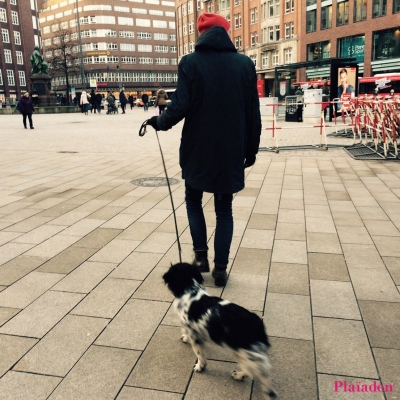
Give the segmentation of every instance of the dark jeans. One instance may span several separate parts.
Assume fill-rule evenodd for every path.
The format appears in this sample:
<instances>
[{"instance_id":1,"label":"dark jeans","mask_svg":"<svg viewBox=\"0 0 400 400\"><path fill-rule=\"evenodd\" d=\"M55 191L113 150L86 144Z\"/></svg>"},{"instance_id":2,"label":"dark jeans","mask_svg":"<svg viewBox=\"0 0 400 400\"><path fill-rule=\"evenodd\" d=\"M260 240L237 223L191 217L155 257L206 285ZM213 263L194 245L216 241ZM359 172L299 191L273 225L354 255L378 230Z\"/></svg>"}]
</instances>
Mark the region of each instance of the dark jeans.
<instances>
[{"instance_id":1,"label":"dark jeans","mask_svg":"<svg viewBox=\"0 0 400 400\"><path fill-rule=\"evenodd\" d=\"M121 103L122 114L123 113L125 113L126 103Z\"/></svg>"},{"instance_id":2,"label":"dark jeans","mask_svg":"<svg viewBox=\"0 0 400 400\"><path fill-rule=\"evenodd\" d=\"M23 123L25 128L26 126L26 119L28 115L29 124L31 128L33 125L32 118L32 114L23 114Z\"/></svg>"},{"instance_id":3,"label":"dark jeans","mask_svg":"<svg viewBox=\"0 0 400 400\"><path fill-rule=\"evenodd\" d=\"M215 256L214 261L216 265L224 266L228 265L230 248L233 234L233 223L232 206L233 194L220 194L214 193L214 203L216 215L216 227L214 243ZM194 251L204 250L208 250L206 226L202 205L203 192L192 187L186 183L186 189L185 196L187 212Z\"/></svg>"},{"instance_id":4,"label":"dark jeans","mask_svg":"<svg viewBox=\"0 0 400 400\"><path fill-rule=\"evenodd\" d=\"M166 105L158 105L159 110L159 114L163 113L166 107Z\"/></svg>"}]
</instances>

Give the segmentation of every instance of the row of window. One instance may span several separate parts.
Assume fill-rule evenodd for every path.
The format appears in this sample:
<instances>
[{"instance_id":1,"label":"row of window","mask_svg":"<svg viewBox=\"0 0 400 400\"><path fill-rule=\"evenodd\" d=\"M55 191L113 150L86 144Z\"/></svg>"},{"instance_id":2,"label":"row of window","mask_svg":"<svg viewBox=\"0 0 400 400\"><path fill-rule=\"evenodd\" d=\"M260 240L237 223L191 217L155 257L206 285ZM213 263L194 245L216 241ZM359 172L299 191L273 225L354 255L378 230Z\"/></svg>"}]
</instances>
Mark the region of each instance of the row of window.
<instances>
[{"instance_id":1,"label":"row of window","mask_svg":"<svg viewBox=\"0 0 400 400\"><path fill-rule=\"evenodd\" d=\"M15 11L11 11L11 17L13 26L14 25L19 25L19 20L18 13ZM8 23L7 22L7 16L6 9L4 8L0 8L0 22Z\"/></svg>"},{"instance_id":2,"label":"row of window","mask_svg":"<svg viewBox=\"0 0 400 400\"><path fill-rule=\"evenodd\" d=\"M10 37L8 29L1 28L1 34L3 43L10 43ZM21 45L21 36L20 32L16 31L14 31L14 43L17 45Z\"/></svg>"},{"instance_id":3,"label":"row of window","mask_svg":"<svg viewBox=\"0 0 400 400\"><path fill-rule=\"evenodd\" d=\"M175 21L153 20L136 18L135 25L140 27L144 27L163 28L175 29ZM62 30L66 30L73 27L76 27L77 24L75 18L74 20L66 21L59 23L53 24L50 26L46 26L42 28L43 34L48 34L51 32L57 32L61 29ZM109 24L116 25L116 18L111 16L100 16L95 18L98 20L102 21L96 23ZM134 18L118 17L118 25L130 26L134 26Z\"/></svg>"},{"instance_id":4,"label":"row of window","mask_svg":"<svg viewBox=\"0 0 400 400\"><path fill-rule=\"evenodd\" d=\"M113 56L93 56L89 57L83 57L83 64L115 64L119 63L119 61L123 64L136 64L136 63L140 64L153 65L151 64L160 65L177 65L177 59L173 58L169 59L170 58L155 57L157 58L149 57L131 57L133 56L121 57L120 61L119 57ZM76 59L74 63L78 64L80 63L80 59Z\"/></svg>"},{"instance_id":5,"label":"row of window","mask_svg":"<svg viewBox=\"0 0 400 400\"><path fill-rule=\"evenodd\" d=\"M375 18L387 15L387 0L375 0L371 1L363 0L351 0L354 1L354 7L353 22L365 21L367 14L367 8L369 4L372 4L372 17ZM343 0L345 1L338 2L336 6L336 26L341 26L349 24L349 0ZM332 3L321 7L321 21L320 30L332 28ZM308 33L317 31L317 9L307 10L306 17L306 32ZM393 0L393 13L400 13L400 0ZM313 1L307 1L307 5L312 5L317 4Z\"/></svg>"},{"instance_id":6,"label":"row of window","mask_svg":"<svg viewBox=\"0 0 400 400\"><path fill-rule=\"evenodd\" d=\"M9 86L15 86L14 70L6 70L7 82ZM18 71L18 74L20 86L26 86L26 82L25 73L24 71ZM0 85L1 87L4 83L3 82L2 71L0 68Z\"/></svg>"},{"instance_id":7,"label":"row of window","mask_svg":"<svg viewBox=\"0 0 400 400\"><path fill-rule=\"evenodd\" d=\"M137 32L136 37L137 39L150 40L153 38L153 40L165 41L169 40L175 42L176 40L176 34L171 35L164 33L155 33L153 34L149 32ZM81 32L81 38L88 38L92 37L95 38L104 37L117 38L117 30L85 30ZM66 44L70 40L77 40L79 35L75 32L70 35L65 35L57 36L43 40L43 45L46 47L50 47L54 44L60 43L61 37ZM119 31L119 37L121 38L134 39L136 34L132 31ZM90 49L92 50L107 50L107 45L109 45L106 42L102 43L98 43L95 48Z\"/></svg>"},{"instance_id":8,"label":"row of window","mask_svg":"<svg viewBox=\"0 0 400 400\"><path fill-rule=\"evenodd\" d=\"M13 63L12 54L11 50L7 49L4 49L5 64L6 63L12 64ZM23 53L20 51L16 51L16 60L17 64L22 65L24 64L23 59Z\"/></svg>"},{"instance_id":9,"label":"row of window","mask_svg":"<svg viewBox=\"0 0 400 400\"><path fill-rule=\"evenodd\" d=\"M118 12L131 13L142 13L147 14L148 9L144 8L134 8L119 6L114 6L114 11ZM83 6L83 11L83 12L92 11L112 11L113 9L111 5L106 5L87 5ZM76 12L76 9L72 10L69 10L52 15L47 16L47 18L42 18L40 22L49 21L56 19L58 19ZM163 16L165 11L159 10L149 10L149 14L154 15L159 15ZM171 11L166 11L164 15L171 17L175 17L175 12ZM82 8L79 7L78 11L82 13Z\"/></svg>"},{"instance_id":10,"label":"row of window","mask_svg":"<svg viewBox=\"0 0 400 400\"><path fill-rule=\"evenodd\" d=\"M176 46L157 45L137 44L137 52L153 52L168 53L176 53ZM82 45L82 51L86 52L93 51L118 50L118 44L114 43L86 43ZM119 46L120 51L128 51L132 52L136 51L136 44L131 44L121 43ZM45 52L46 58L51 58L53 55L53 51L55 55L59 55L57 52L61 51L61 49L57 49L53 50L50 49ZM73 53L79 53L79 45L74 45L71 49Z\"/></svg>"},{"instance_id":11,"label":"row of window","mask_svg":"<svg viewBox=\"0 0 400 400\"><path fill-rule=\"evenodd\" d=\"M261 67L258 68L265 69L272 68L279 65L280 64L279 59L279 51L275 51L271 52L266 52L261 54ZM284 64L288 64L293 62L292 54L293 56L292 48L287 48L283 50L284 60ZM257 69L258 66L257 63L257 55L249 55L250 58L254 63Z\"/></svg>"},{"instance_id":12,"label":"row of window","mask_svg":"<svg viewBox=\"0 0 400 400\"><path fill-rule=\"evenodd\" d=\"M154 73L150 75L146 72L122 72L118 74L109 72L111 73L86 73L86 79L96 79L97 82L165 82L177 82L177 73ZM52 79L52 88L66 85L66 79L63 75ZM81 84L81 75L75 75L68 78L71 84Z\"/></svg>"},{"instance_id":13,"label":"row of window","mask_svg":"<svg viewBox=\"0 0 400 400\"><path fill-rule=\"evenodd\" d=\"M175 1L161 0L128 0L126 1L137 3L142 3L156 5L161 5L166 6L175 7ZM69 0L67 1L63 1L59 3L54 4L51 6L43 9L43 11L47 11L54 10L60 8L66 7L69 3L70 4L76 5L76 0ZM100 7L95 9L97 10L110 10L110 8L101 8L103 7L107 7L109 6L99 5L92 5L90 6L84 6L84 12L85 10L86 12L85 7ZM81 12L83 7L79 7L79 12ZM76 11L74 8L73 12L75 13ZM67 10L71 12L73 11L71 10ZM64 15L66 15L65 13L64 11Z\"/></svg>"}]
</instances>

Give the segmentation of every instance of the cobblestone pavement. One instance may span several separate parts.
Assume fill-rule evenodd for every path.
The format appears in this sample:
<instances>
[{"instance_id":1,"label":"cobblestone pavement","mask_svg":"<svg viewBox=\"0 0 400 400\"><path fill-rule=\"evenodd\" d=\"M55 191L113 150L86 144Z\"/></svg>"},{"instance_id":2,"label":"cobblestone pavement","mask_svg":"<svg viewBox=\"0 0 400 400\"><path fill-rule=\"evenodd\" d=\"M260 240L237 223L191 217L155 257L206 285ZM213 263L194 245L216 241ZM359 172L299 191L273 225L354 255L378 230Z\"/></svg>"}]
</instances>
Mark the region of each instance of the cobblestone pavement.
<instances>
[{"instance_id":1,"label":"cobblestone pavement","mask_svg":"<svg viewBox=\"0 0 400 400\"><path fill-rule=\"evenodd\" d=\"M154 112L135 109L124 115L84 114L34 115L35 130L23 130L21 116L0 116L0 396L1 400L30 399L103 400L152 399L261 400L260 388L248 379L236 383L228 374L235 367L230 353L222 349L210 347L207 369L199 375L192 372L195 358L190 348L181 342L178 322L171 309L172 298L160 277L178 257L170 201L166 187L145 187L132 184L133 179L164 176L157 141L151 128L144 138L137 137L140 123ZM225 288L215 288L209 273L203 276L210 293L238 303L263 317L272 342L271 357L274 386L281 400L400 399L400 213L400 163L379 161L355 161L341 148L326 151L308 150L283 151L279 154L260 152L255 165L246 171L246 189L236 195L233 202L235 225L229 269L229 280ZM184 259L192 260L191 242L184 204L184 186L181 178L178 157L181 124L171 130L159 133L169 174L180 182L172 186ZM299 124L295 130L281 132L281 145L318 143L318 133ZM392 385L394 392L352 393L334 392L342 384ZM211 249L215 225L212 197L206 193L204 206ZM261 146L270 146L270 139L264 131ZM349 140L329 138L336 143Z\"/></svg>"}]
</instances>

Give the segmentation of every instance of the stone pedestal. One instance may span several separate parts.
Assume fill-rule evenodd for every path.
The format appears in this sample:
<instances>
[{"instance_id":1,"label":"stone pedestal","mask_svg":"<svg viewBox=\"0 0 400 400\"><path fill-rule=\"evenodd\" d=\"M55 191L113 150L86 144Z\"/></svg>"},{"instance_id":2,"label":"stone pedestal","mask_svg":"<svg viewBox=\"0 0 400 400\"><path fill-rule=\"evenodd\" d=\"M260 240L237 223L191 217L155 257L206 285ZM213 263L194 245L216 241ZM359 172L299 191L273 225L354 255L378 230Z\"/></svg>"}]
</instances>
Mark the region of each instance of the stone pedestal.
<instances>
[{"instance_id":1,"label":"stone pedestal","mask_svg":"<svg viewBox=\"0 0 400 400\"><path fill-rule=\"evenodd\" d=\"M51 94L50 90L51 86L50 81L51 83L51 77L47 74L35 74L30 77L32 88L32 97L33 103L41 107L52 106L58 105L55 96Z\"/></svg>"}]
</instances>

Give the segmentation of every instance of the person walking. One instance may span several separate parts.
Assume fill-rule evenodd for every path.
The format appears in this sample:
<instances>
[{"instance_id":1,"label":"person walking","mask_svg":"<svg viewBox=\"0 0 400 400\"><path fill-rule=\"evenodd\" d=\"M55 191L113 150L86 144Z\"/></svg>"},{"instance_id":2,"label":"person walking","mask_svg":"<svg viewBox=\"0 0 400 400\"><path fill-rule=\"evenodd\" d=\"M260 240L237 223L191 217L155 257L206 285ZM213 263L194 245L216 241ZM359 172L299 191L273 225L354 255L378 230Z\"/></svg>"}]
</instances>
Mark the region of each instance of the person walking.
<instances>
[{"instance_id":1,"label":"person walking","mask_svg":"<svg viewBox=\"0 0 400 400\"><path fill-rule=\"evenodd\" d=\"M121 88L120 95L119 94L119 99L122 111L122 114L125 114L125 110L127 102L127 99L124 90L124 88Z\"/></svg>"},{"instance_id":2,"label":"person walking","mask_svg":"<svg viewBox=\"0 0 400 400\"><path fill-rule=\"evenodd\" d=\"M87 115L88 115L88 111L90 96L85 90L83 90L80 99L80 103L82 107L82 112L86 113L84 114Z\"/></svg>"},{"instance_id":3,"label":"person walking","mask_svg":"<svg viewBox=\"0 0 400 400\"><path fill-rule=\"evenodd\" d=\"M100 115L101 111L101 105L103 97L102 96L99 92L97 92L94 97L95 97L95 106L97 110L97 111Z\"/></svg>"},{"instance_id":4,"label":"person walking","mask_svg":"<svg viewBox=\"0 0 400 400\"><path fill-rule=\"evenodd\" d=\"M95 114L96 112L96 103L95 92L93 88L90 94L91 113L93 113L93 110Z\"/></svg>"},{"instance_id":5,"label":"person walking","mask_svg":"<svg viewBox=\"0 0 400 400\"><path fill-rule=\"evenodd\" d=\"M200 34L193 53L184 56L179 63L177 88L167 109L161 115L150 118L146 123L156 130L166 131L185 118L180 147L180 164L186 189L185 196L186 206L195 257L193 262L201 272L209 272L207 236L205 219L202 204L203 192L213 193L216 218L216 228L214 242L215 257L212 274L216 286L224 286L228 280L227 269L233 232L233 222L232 207L233 194L244 188L244 168L254 165L258 153L261 131L261 121L257 88L257 77L254 64L249 57L238 53L227 32L231 24L220 15L205 13L198 18L197 28ZM229 98L229 107L220 107L220 98Z\"/></svg>"},{"instance_id":6,"label":"person walking","mask_svg":"<svg viewBox=\"0 0 400 400\"><path fill-rule=\"evenodd\" d=\"M141 97L141 99L144 105L144 111L148 111L149 102L149 98L147 94L145 92Z\"/></svg>"},{"instance_id":7,"label":"person walking","mask_svg":"<svg viewBox=\"0 0 400 400\"><path fill-rule=\"evenodd\" d=\"M34 111L34 108L32 99L29 94L29 92L25 92L23 96L21 98L18 104L18 109L21 113L23 117L23 124L25 129L27 129L26 119L28 117L30 128L30 129L34 129L32 119L32 115Z\"/></svg>"},{"instance_id":8,"label":"person walking","mask_svg":"<svg viewBox=\"0 0 400 400\"><path fill-rule=\"evenodd\" d=\"M134 99L131 93L128 98L128 101L130 105L131 110L133 109L134 105Z\"/></svg>"},{"instance_id":9,"label":"person walking","mask_svg":"<svg viewBox=\"0 0 400 400\"><path fill-rule=\"evenodd\" d=\"M156 105L158 106L159 110L159 114L161 114L163 113L165 109L167 104L168 96L165 91L165 90L160 87L161 88L157 91L156 100Z\"/></svg>"}]
</instances>

